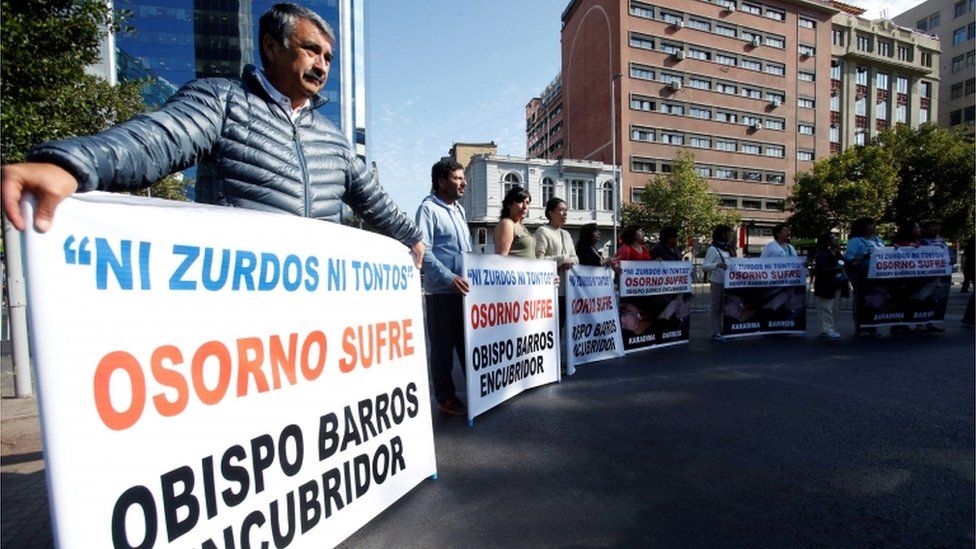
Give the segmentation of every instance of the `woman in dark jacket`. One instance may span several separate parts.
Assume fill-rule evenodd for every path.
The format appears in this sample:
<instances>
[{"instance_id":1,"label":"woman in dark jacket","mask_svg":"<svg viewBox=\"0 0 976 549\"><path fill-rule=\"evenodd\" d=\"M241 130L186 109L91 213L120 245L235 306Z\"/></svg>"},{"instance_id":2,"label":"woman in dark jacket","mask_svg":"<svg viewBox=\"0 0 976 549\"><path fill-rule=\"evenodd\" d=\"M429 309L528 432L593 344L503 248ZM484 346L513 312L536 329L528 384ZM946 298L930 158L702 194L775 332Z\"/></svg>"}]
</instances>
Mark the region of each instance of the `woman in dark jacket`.
<instances>
[{"instance_id":1,"label":"woman in dark jacket","mask_svg":"<svg viewBox=\"0 0 976 549\"><path fill-rule=\"evenodd\" d=\"M835 319L839 311L839 297L849 295L848 279L845 273L843 257L840 252L836 237L830 233L826 233L819 236L817 240L817 250L815 261L814 293L817 299L817 308L821 323L821 337L836 339L841 336L836 330Z\"/></svg>"}]
</instances>

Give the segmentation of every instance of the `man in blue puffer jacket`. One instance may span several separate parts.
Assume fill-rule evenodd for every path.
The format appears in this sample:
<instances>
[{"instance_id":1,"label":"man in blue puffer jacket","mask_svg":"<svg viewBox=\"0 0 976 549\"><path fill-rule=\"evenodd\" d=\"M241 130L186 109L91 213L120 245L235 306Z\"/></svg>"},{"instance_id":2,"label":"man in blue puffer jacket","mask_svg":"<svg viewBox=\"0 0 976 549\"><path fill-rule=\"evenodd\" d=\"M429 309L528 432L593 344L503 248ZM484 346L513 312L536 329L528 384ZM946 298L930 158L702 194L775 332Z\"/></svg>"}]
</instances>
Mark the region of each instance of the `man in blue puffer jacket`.
<instances>
[{"instance_id":1,"label":"man in blue puffer jacket","mask_svg":"<svg viewBox=\"0 0 976 549\"><path fill-rule=\"evenodd\" d=\"M80 137L38 145L27 154L28 162L4 166L2 176L3 207L9 219L20 230L25 229L18 204L23 192L36 196L35 228L42 233L49 228L57 205L69 194L94 190L128 190L146 187L172 172L198 164L196 192L198 202L291 214L338 222L342 200L377 229L410 247L419 265L425 249L420 231L407 215L398 208L353 151L339 130L315 109L326 101L318 94L327 80L335 37L327 22L309 9L293 4L277 4L261 17L259 24L260 54L264 70L246 66L241 81L223 78L199 79L187 84L156 112L140 115L94 136Z\"/></svg>"}]
</instances>

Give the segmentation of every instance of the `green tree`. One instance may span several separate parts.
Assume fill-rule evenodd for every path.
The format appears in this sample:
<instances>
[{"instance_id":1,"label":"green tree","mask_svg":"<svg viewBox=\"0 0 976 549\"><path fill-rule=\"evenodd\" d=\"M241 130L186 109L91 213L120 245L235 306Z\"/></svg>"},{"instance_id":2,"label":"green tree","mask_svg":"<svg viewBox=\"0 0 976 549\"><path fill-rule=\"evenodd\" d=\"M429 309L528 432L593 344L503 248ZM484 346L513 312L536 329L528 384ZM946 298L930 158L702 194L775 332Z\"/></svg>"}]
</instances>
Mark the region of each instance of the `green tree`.
<instances>
[{"instance_id":1,"label":"green tree","mask_svg":"<svg viewBox=\"0 0 976 549\"><path fill-rule=\"evenodd\" d=\"M793 212L789 220L793 233L799 237L814 237L833 227L847 227L856 218L869 216L883 221L895 198L897 190L897 171L890 149L876 145L852 147L840 153L816 162L811 172L799 172L786 206Z\"/></svg>"},{"instance_id":2,"label":"green tree","mask_svg":"<svg viewBox=\"0 0 976 549\"><path fill-rule=\"evenodd\" d=\"M186 189L194 184L192 179L187 179L180 173L174 173L156 182L150 187L128 193L135 195L179 201L189 201Z\"/></svg>"},{"instance_id":3,"label":"green tree","mask_svg":"<svg viewBox=\"0 0 976 549\"><path fill-rule=\"evenodd\" d=\"M738 222L738 214L724 211L720 207L717 197L710 192L707 180L696 173L694 169L694 155L683 150L672 160L670 173L653 177L648 182L640 196L640 201L624 206L623 219L625 225L635 224L643 228L648 235L658 233L661 228L668 226L678 227L679 233L679 242L685 242L694 237L702 238L709 236L713 227L719 224L734 224Z\"/></svg>"},{"instance_id":4,"label":"green tree","mask_svg":"<svg viewBox=\"0 0 976 549\"><path fill-rule=\"evenodd\" d=\"M974 163L975 145L958 132L945 129L933 124L926 124L914 130L902 124L882 132L878 139L878 144L889 149L898 169L898 187L896 196L886 216L893 221L938 219L942 221L944 237L954 240L963 240L973 233L974 207L976 200L976 167Z\"/></svg>"},{"instance_id":5,"label":"green tree","mask_svg":"<svg viewBox=\"0 0 976 549\"><path fill-rule=\"evenodd\" d=\"M98 78L85 74L84 69L98 60L100 39L111 30L118 30L119 26L112 11L103 0L1 0L0 5L3 15L0 25L0 131L0 160L5 163L21 161L30 147L45 141L98 132L143 110L139 81L112 86Z\"/></svg>"}]
</instances>

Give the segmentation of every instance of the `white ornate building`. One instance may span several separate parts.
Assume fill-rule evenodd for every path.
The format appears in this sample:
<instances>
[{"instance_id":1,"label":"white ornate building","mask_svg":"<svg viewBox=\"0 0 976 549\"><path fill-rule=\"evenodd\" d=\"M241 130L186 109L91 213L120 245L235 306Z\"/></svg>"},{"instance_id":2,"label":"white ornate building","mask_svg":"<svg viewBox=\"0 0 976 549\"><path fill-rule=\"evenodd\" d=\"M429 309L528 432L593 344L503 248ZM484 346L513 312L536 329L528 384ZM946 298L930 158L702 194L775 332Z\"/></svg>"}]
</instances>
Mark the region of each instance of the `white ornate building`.
<instances>
[{"instance_id":1,"label":"white ornate building","mask_svg":"<svg viewBox=\"0 0 976 549\"><path fill-rule=\"evenodd\" d=\"M466 169L468 187L461 201L467 214L474 252L493 253L493 228L499 221L503 197L511 186L518 185L527 189L532 198L529 214L524 223L530 231L547 222L544 214L545 204L551 197L559 197L566 201L569 211L566 229L577 239L580 227L589 223L597 223L605 242L612 238L615 199L614 190L614 176L612 166L598 162L562 159L557 160L531 159L500 155L475 155Z\"/></svg>"}]
</instances>

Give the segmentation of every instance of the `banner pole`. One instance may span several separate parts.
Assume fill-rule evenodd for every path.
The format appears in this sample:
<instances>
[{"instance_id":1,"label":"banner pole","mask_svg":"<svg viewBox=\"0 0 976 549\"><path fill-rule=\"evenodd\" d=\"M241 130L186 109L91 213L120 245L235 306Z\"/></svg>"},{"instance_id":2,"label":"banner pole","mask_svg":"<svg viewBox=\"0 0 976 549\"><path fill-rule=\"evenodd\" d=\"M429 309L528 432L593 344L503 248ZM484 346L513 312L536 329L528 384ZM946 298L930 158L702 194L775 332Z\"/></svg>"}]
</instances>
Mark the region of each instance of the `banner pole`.
<instances>
[{"instance_id":1,"label":"banner pole","mask_svg":"<svg viewBox=\"0 0 976 549\"><path fill-rule=\"evenodd\" d=\"M28 328L26 313L26 287L24 275L21 235L4 215L3 222L4 250L6 262L8 305L16 398L28 398L32 396L32 377L30 359Z\"/></svg>"}]
</instances>

